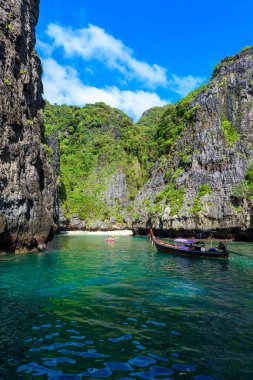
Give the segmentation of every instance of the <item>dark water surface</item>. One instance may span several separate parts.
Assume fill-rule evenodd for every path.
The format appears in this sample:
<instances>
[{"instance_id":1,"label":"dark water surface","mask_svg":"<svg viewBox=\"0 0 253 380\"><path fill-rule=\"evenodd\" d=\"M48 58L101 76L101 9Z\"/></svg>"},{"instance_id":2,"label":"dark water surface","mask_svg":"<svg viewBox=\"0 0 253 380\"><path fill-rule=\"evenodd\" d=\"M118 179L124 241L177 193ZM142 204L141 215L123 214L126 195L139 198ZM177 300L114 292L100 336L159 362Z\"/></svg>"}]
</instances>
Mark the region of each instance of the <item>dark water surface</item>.
<instances>
[{"instance_id":1,"label":"dark water surface","mask_svg":"<svg viewBox=\"0 0 253 380\"><path fill-rule=\"evenodd\" d=\"M23 256L0 256L0 346L0 379L32 379L71 380L108 378L113 379L189 379L200 380L223 379L253 379L253 244L231 243L229 247L249 257L232 255L229 260L182 258L156 252L146 238L121 237L114 243L105 243L104 237L60 236L55 238L50 252Z\"/></svg>"}]
</instances>

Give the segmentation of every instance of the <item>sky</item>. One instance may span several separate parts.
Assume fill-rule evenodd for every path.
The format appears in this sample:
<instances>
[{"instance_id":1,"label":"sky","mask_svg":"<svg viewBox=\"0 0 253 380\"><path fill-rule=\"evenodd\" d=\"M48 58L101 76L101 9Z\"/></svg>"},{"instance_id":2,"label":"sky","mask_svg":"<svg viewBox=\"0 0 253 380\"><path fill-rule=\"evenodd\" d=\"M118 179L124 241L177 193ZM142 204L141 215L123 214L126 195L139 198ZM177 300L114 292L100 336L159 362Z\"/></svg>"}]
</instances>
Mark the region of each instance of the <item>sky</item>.
<instances>
[{"instance_id":1,"label":"sky","mask_svg":"<svg viewBox=\"0 0 253 380\"><path fill-rule=\"evenodd\" d=\"M226 56L235 54L246 46L253 45L253 26L252 22L253 0L208 0L204 1L196 0L151 0L147 1L129 0L125 1L107 0L40 0L40 16L36 31L37 37L36 48L42 60L43 72L44 98L53 103L83 106L88 103L104 102L125 112L136 121L148 108L175 102L209 80L214 65Z\"/></svg>"}]
</instances>

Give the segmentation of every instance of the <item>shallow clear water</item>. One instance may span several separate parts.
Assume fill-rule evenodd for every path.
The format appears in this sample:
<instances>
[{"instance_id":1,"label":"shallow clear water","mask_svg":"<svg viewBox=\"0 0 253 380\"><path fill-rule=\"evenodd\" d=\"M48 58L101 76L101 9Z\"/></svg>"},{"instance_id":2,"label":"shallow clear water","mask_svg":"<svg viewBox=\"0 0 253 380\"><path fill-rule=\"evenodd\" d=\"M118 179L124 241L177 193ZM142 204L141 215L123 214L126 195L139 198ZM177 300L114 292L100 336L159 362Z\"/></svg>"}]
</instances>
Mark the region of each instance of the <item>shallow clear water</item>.
<instances>
[{"instance_id":1,"label":"shallow clear water","mask_svg":"<svg viewBox=\"0 0 253 380\"><path fill-rule=\"evenodd\" d=\"M231 243L230 248L246 256L231 255L229 259L205 259L183 258L156 252L146 238L121 237L114 243L105 243L105 237L76 236L72 237L60 236L55 238L50 252L23 256L0 256L0 346L0 379L52 379L56 380L105 378L116 379L191 379L199 380L222 379L252 379L253 373L253 244Z\"/></svg>"}]
</instances>

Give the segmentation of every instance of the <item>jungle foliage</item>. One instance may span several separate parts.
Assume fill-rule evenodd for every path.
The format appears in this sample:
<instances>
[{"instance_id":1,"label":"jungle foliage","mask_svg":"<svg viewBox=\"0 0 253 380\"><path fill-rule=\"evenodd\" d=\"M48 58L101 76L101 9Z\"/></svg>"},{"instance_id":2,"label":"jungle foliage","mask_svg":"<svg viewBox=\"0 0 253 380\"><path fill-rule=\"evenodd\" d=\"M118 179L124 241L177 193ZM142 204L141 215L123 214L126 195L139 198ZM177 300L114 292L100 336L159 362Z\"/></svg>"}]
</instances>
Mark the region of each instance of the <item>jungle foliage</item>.
<instances>
[{"instance_id":1,"label":"jungle foliage","mask_svg":"<svg viewBox=\"0 0 253 380\"><path fill-rule=\"evenodd\" d=\"M149 149L149 137L140 126L134 124L132 120L120 110L112 108L104 103L89 104L82 108L74 106L58 105L51 105L47 102L44 114L45 124L45 136L58 142L60 149L61 163L60 167L62 184L61 189L61 198L65 214L68 218L76 214L83 219L88 220L105 219L111 216L119 216L119 207L109 208L103 200L103 195L113 175L120 170L125 174L129 188L129 197L133 198L140 187L144 182L153 162L156 150Z\"/></svg>"}]
</instances>

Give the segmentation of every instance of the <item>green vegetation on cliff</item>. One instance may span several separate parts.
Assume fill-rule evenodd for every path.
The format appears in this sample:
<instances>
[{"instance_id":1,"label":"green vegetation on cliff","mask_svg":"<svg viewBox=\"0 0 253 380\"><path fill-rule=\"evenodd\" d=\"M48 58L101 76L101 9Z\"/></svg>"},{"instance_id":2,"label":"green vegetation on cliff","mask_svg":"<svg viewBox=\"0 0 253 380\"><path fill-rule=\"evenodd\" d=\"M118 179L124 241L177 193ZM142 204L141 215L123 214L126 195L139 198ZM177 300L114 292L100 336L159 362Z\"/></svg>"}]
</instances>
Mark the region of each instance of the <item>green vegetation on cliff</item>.
<instances>
[{"instance_id":1,"label":"green vegetation on cliff","mask_svg":"<svg viewBox=\"0 0 253 380\"><path fill-rule=\"evenodd\" d=\"M146 133L153 137L155 136L156 129L162 117L165 112L170 106L171 105L165 105L167 106L155 107L151 108L144 112L141 118L138 120L137 125L141 127L142 129L146 131Z\"/></svg>"},{"instance_id":2,"label":"green vegetation on cliff","mask_svg":"<svg viewBox=\"0 0 253 380\"><path fill-rule=\"evenodd\" d=\"M239 140L240 136L231 122L224 118L222 120L221 127L224 133L225 139L225 140L230 146L234 146L237 141Z\"/></svg>"},{"instance_id":3,"label":"green vegetation on cliff","mask_svg":"<svg viewBox=\"0 0 253 380\"><path fill-rule=\"evenodd\" d=\"M190 211L190 214L196 215L199 212L203 210L203 206L201 203L201 198L208 194L210 194L212 193L212 189L210 185L208 184L204 184L200 186L199 191L195 199L194 200L192 207Z\"/></svg>"},{"instance_id":4,"label":"green vegetation on cliff","mask_svg":"<svg viewBox=\"0 0 253 380\"><path fill-rule=\"evenodd\" d=\"M165 111L162 115L158 123L155 137L158 144L159 150L159 155L170 153L176 146L178 141L182 135L182 133L186 127L188 127L194 123L196 119L196 112L201 109L200 104L196 103L196 98L199 93L205 89L206 85L204 85L196 90L189 93L186 97L175 104L168 105Z\"/></svg>"},{"instance_id":5,"label":"green vegetation on cliff","mask_svg":"<svg viewBox=\"0 0 253 380\"><path fill-rule=\"evenodd\" d=\"M164 190L157 195L155 199L156 207L161 209L161 206L164 205L164 206L169 205L170 207L170 215L173 216L179 213L183 205L185 192L186 188L183 186L178 187L176 184L176 180L183 170L179 167L176 171L171 170L167 173L167 177L169 181L167 185L165 186Z\"/></svg>"},{"instance_id":6,"label":"green vegetation on cliff","mask_svg":"<svg viewBox=\"0 0 253 380\"><path fill-rule=\"evenodd\" d=\"M253 164L252 162L249 166L249 167L246 173L246 183L248 190L249 199L253 200Z\"/></svg>"},{"instance_id":7,"label":"green vegetation on cliff","mask_svg":"<svg viewBox=\"0 0 253 380\"><path fill-rule=\"evenodd\" d=\"M234 79L233 65L238 69L240 55L248 59L248 48L234 57L226 57L215 70L217 76L209 84L205 84L176 103L147 110L136 124L124 113L103 103L89 104L82 108L74 106L62 106L46 104L45 115L45 135L51 147L50 141L55 140L59 142L61 162L61 200L65 216L69 218L77 214L89 225L93 222L111 220L123 223L126 219L142 223L146 217L160 217L165 214L171 217L177 215L180 219L184 215L192 218L203 210L203 215L209 212L208 206L215 206L213 200L217 191L217 183L221 183L232 174L222 174L229 170L229 166L234 160L236 149L244 150L245 160L249 159L247 144L243 147L243 129L247 124L242 124L246 108L236 101L239 91L237 83ZM229 184L227 194L233 204L238 207L245 201L253 198L253 173L251 165L244 177L246 162L239 171L239 180ZM219 75L221 64L226 68L226 76ZM211 176L214 170L216 177ZM52 151L47 149L52 157ZM233 125L230 120L235 120ZM247 107L251 107L250 101Z\"/></svg>"},{"instance_id":8,"label":"green vegetation on cliff","mask_svg":"<svg viewBox=\"0 0 253 380\"><path fill-rule=\"evenodd\" d=\"M104 199L104 195L112 177L121 170L125 175L129 198L133 198L138 190L143 184L146 178L148 168L151 167L149 150L140 128L133 123L131 119L120 110L114 109L103 103L90 104L82 108L63 105L50 105L47 101L45 111L45 134L47 138L52 137L58 141L60 146L61 166L60 164L62 186L61 191L61 198L65 214L68 218L77 214L81 218L87 220L105 219L114 216L118 218L120 213L120 206L116 201L110 208Z\"/></svg>"}]
</instances>

